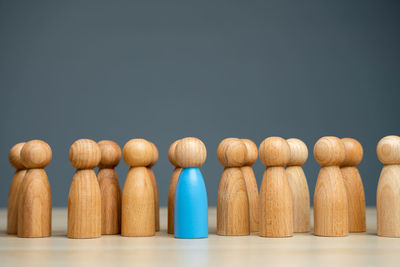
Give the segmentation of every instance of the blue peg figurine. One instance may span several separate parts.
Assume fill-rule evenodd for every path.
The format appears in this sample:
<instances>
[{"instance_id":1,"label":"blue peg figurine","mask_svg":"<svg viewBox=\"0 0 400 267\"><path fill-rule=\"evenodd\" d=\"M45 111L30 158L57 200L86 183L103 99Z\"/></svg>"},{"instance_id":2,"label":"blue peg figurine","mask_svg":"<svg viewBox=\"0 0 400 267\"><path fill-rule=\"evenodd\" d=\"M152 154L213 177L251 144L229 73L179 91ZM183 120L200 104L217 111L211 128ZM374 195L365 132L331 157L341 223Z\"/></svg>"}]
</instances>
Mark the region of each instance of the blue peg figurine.
<instances>
[{"instance_id":1,"label":"blue peg figurine","mask_svg":"<svg viewBox=\"0 0 400 267\"><path fill-rule=\"evenodd\" d=\"M180 140L175 147L175 156L177 165L183 169L180 175L176 186L174 216L174 234L176 238L190 239L203 238L208 238L208 205L207 194L204 180L199 168L206 161L206 148L202 141L196 138L189 137Z\"/></svg>"}]
</instances>

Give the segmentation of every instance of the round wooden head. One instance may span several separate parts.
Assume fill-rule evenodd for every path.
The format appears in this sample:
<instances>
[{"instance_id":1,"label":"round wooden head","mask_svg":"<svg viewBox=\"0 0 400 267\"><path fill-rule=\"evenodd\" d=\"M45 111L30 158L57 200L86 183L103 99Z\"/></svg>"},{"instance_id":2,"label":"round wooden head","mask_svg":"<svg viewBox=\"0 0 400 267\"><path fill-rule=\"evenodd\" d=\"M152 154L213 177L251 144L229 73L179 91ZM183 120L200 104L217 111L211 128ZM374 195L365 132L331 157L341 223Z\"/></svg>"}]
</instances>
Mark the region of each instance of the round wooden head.
<instances>
[{"instance_id":1,"label":"round wooden head","mask_svg":"<svg viewBox=\"0 0 400 267\"><path fill-rule=\"evenodd\" d=\"M244 164L246 166L251 166L257 161L258 155L258 150L257 146L254 142L249 139L241 139L241 141L245 144L247 152L246 154L246 158Z\"/></svg>"},{"instance_id":2,"label":"round wooden head","mask_svg":"<svg viewBox=\"0 0 400 267\"><path fill-rule=\"evenodd\" d=\"M269 137L264 140L261 144L259 148L259 156L262 163L266 166L272 167L275 166L282 166L286 165L289 160L290 156L290 149L288 144L284 138L278 137Z\"/></svg>"},{"instance_id":3,"label":"round wooden head","mask_svg":"<svg viewBox=\"0 0 400 267\"><path fill-rule=\"evenodd\" d=\"M361 144L355 139L351 138L344 138L340 140L343 142L345 149L345 158L341 165L342 166L357 166L361 161L363 157L363 148Z\"/></svg>"},{"instance_id":4,"label":"round wooden head","mask_svg":"<svg viewBox=\"0 0 400 267\"><path fill-rule=\"evenodd\" d=\"M236 138L225 138L219 145L217 151L217 157L219 162L225 167L240 167L244 165L247 156L247 152L246 145L240 139Z\"/></svg>"},{"instance_id":5,"label":"round wooden head","mask_svg":"<svg viewBox=\"0 0 400 267\"><path fill-rule=\"evenodd\" d=\"M10 164L17 170L21 170L26 168L25 167L22 163L20 155L22 153L20 153L25 143L26 142L22 142L15 145L11 148L8 155Z\"/></svg>"},{"instance_id":6,"label":"round wooden head","mask_svg":"<svg viewBox=\"0 0 400 267\"><path fill-rule=\"evenodd\" d=\"M145 167L151 164L151 163L153 159L153 147L150 142L144 139L132 139L126 143L123 149L123 157L126 164L132 167Z\"/></svg>"},{"instance_id":7,"label":"round wooden head","mask_svg":"<svg viewBox=\"0 0 400 267\"><path fill-rule=\"evenodd\" d=\"M118 165L121 159L121 150L119 146L116 142L108 140L103 140L97 143L100 149L101 153L101 159L99 164L99 168L113 168Z\"/></svg>"},{"instance_id":8,"label":"round wooden head","mask_svg":"<svg viewBox=\"0 0 400 267\"><path fill-rule=\"evenodd\" d=\"M345 148L343 142L339 138L331 136L326 136L328 137L323 137L319 139L316 143L314 147L314 156L317 162L322 166L340 166L345 158Z\"/></svg>"},{"instance_id":9,"label":"round wooden head","mask_svg":"<svg viewBox=\"0 0 400 267\"><path fill-rule=\"evenodd\" d=\"M204 144L200 139L192 137L188 137L180 140L176 146L175 151L175 160L178 166L183 168L188 167L200 167L205 162L207 154L206 148Z\"/></svg>"},{"instance_id":10,"label":"round wooden head","mask_svg":"<svg viewBox=\"0 0 400 267\"><path fill-rule=\"evenodd\" d=\"M151 167L155 165L158 160L159 156L159 153L157 148L154 143L150 142L150 143L152 147L152 159L150 165L149 163L149 167Z\"/></svg>"},{"instance_id":11,"label":"round wooden head","mask_svg":"<svg viewBox=\"0 0 400 267\"><path fill-rule=\"evenodd\" d=\"M379 160L384 164L400 164L400 137L398 136L386 136L380 140L377 146L377 155Z\"/></svg>"},{"instance_id":12,"label":"round wooden head","mask_svg":"<svg viewBox=\"0 0 400 267\"><path fill-rule=\"evenodd\" d=\"M176 167L179 167L177 163L176 162L175 150L177 145L180 140L181 139L174 141L170 146L168 152L168 158L171 164Z\"/></svg>"},{"instance_id":13,"label":"round wooden head","mask_svg":"<svg viewBox=\"0 0 400 267\"><path fill-rule=\"evenodd\" d=\"M72 144L69 151L69 160L72 166L77 169L92 169L98 166L100 162L101 158L101 151L99 145L94 141L90 139L79 139Z\"/></svg>"},{"instance_id":14,"label":"round wooden head","mask_svg":"<svg viewBox=\"0 0 400 267\"><path fill-rule=\"evenodd\" d=\"M287 166L300 166L304 164L307 160L308 156L308 149L305 143L299 139L295 138L286 139L290 149L290 158L287 164Z\"/></svg>"},{"instance_id":15,"label":"round wooden head","mask_svg":"<svg viewBox=\"0 0 400 267\"><path fill-rule=\"evenodd\" d=\"M24 166L29 169L34 168L45 168L50 162L52 158L52 151L50 147L46 142L39 140L31 140L24 145L21 150L20 155L21 161Z\"/></svg>"}]
</instances>

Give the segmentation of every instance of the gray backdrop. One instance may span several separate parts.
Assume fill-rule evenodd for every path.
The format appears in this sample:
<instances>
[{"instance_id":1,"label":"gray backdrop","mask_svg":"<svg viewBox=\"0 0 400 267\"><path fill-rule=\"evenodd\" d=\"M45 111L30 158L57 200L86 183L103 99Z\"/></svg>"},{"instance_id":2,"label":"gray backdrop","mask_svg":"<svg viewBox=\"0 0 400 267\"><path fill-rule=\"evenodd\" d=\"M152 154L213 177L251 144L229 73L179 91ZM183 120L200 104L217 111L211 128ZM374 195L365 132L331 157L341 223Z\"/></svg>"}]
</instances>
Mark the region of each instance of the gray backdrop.
<instances>
[{"instance_id":1,"label":"gray backdrop","mask_svg":"<svg viewBox=\"0 0 400 267\"><path fill-rule=\"evenodd\" d=\"M6 206L9 186L14 171L8 162L8 151L15 143L32 139L44 139L53 148L53 160L46 169L51 183L54 206L66 206L69 188L74 171L68 160L68 148L77 138L111 139L123 146L129 139L143 137L155 143L160 151L160 160L154 168L159 187L161 204L166 206L169 180L173 169L166 158L169 144L180 137L193 136L201 138L207 146L208 158L202 170L208 190L209 204L215 206L219 180L222 170L216 158L216 146L225 137L251 138L258 144L268 136L297 137L305 141L310 151L318 138L327 135L356 138L364 145L365 157L359 168L364 182L368 205L374 205L377 182L382 165L377 161L375 150L378 140L385 135L400 134L399 114L400 80L400 1L151 1L0 1L0 120L2 129L0 139L0 166L2 173L0 188L0 206ZM304 167L312 194L319 167L311 153ZM128 169L122 161L117 170L122 186ZM254 167L259 185L264 169L259 160Z\"/></svg>"}]
</instances>

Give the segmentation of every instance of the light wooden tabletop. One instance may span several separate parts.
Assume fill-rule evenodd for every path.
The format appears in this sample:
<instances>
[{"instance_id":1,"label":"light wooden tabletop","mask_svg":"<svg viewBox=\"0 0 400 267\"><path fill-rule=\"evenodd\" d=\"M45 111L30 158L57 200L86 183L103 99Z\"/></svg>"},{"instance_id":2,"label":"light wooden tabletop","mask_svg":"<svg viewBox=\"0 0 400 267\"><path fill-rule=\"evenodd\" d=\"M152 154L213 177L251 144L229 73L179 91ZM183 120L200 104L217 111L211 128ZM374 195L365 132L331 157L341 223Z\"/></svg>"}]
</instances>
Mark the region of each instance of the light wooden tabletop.
<instances>
[{"instance_id":1,"label":"light wooden tabletop","mask_svg":"<svg viewBox=\"0 0 400 267\"><path fill-rule=\"evenodd\" d=\"M66 223L67 213L66 209L53 209L53 236L49 238L27 239L6 235L6 210L0 210L0 266L7 266L15 265L22 266L51 266L55 265L66 266L103 266L107 265L124 266L244 266L258 265L269 266L308 266L312 265L327 266L400 266L400 239L376 237L376 226L375 209L370 207L367 211L367 233L351 234L347 237L339 238L318 237L311 234L298 234L290 238L261 238L255 234L243 237L225 237L216 235L216 215L215 209L210 209L209 214L210 234L208 239L188 240L176 239L166 233L167 212L164 207L161 211L161 231L155 237L137 238L132 238L117 236L106 236L96 239L73 240L66 237Z\"/></svg>"}]
</instances>

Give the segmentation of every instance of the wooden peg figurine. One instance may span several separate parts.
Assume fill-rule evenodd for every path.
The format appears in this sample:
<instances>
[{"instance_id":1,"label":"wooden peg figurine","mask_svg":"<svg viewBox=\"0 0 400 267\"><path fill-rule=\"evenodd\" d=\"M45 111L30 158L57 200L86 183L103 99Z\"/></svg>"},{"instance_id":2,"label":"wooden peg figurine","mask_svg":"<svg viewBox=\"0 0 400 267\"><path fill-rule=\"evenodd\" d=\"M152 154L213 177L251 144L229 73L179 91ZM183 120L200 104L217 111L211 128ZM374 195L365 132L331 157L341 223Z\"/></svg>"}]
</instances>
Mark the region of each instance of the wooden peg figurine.
<instances>
[{"instance_id":1,"label":"wooden peg figurine","mask_svg":"<svg viewBox=\"0 0 400 267\"><path fill-rule=\"evenodd\" d=\"M205 145L200 139L192 137L187 137L179 141L175 148L175 160L178 166L183 168L177 182L175 196L174 221L174 236L177 238L191 239L196 238L208 238L208 205L207 194L204 180L199 167L203 165L206 159L207 153Z\"/></svg>"},{"instance_id":2,"label":"wooden peg figurine","mask_svg":"<svg viewBox=\"0 0 400 267\"><path fill-rule=\"evenodd\" d=\"M377 154L378 158L384 165L381 172L378 184L377 193L377 233L379 236L390 237L400 237L400 136L386 136L380 140L377 146Z\"/></svg>"},{"instance_id":3,"label":"wooden peg figurine","mask_svg":"<svg viewBox=\"0 0 400 267\"><path fill-rule=\"evenodd\" d=\"M247 147L240 139L234 138L227 138L220 143L217 150L217 157L219 162L225 167L220 180L217 202L217 234L233 236L246 235L250 235L249 202L245 182L241 168L244 164L247 157Z\"/></svg>"},{"instance_id":4,"label":"wooden peg figurine","mask_svg":"<svg viewBox=\"0 0 400 267\"><path fill-rule=\"evenodd\" d=\"M9 161L12 166L16 169L16 171L12 179L9 191L8 199L7 222L7 234L17 234L18 216L18 195L20 186L26 173L26 169L21 160L20 156L20 152L25 143L19 143L14 145L9 152Z\"/></svg>"},{"instance_id":5,"label":"wooden peg figurine","mask_svg":"<svg viewBox=\"0 0 400 267\"><path fill-rule=\"evenodd\" d=\"M18 220L17 235L20 237L46 237L51 235L51 220L52 208L51 191L50 186L46 172L44 169L50 162L52 158L52 150L48 144L40 140L33 140L25 143L20 152L21 163L28 169L21 183L18 194Z\"/></svg>"},{"instance_id":6,"label":"wooden peg figurine","mask_svg":"<svg viewBox=\"0 0 400 267\"><path fill-rule=\"evenodd\" d=\"M101 159L99 165L99 170L97 176L101 194L101 226L103 235L115 234L119 234L121 230L121 190L117 174L114 168L119 164L121 157L121 150L118 144L113 141L103 140L98 143L101 153Z\"/></svg>"},{"instance_id":7,"label":"wooden peg figurine","mask_svg":"<svg viewBox=\"0 0 400 267\"><path fill-rule=\"evenodd\" d=\"M294 223L294 233L310 232L310 199L309 190L306 178L302 166L307 160L308 156L308 150L306 145L300 140L295 138L287 139L290 149L290 158L287 164L286 171L287 176L289 184L291 189L293 201Z\"/></svg>"},{"instance_id":8,"label":"wooden peg figurine","mask_svg":"<svg viewBox=\"0 0 400 267\"><path fill-rule=\"evenodd\" d=\"M250 232L257 232L259 229L259 207L258 203L259 201L259 197L258 188L254 172L252 166L257 160L258 156L258 149L255 143L248 139L240 139L245 144L247 151L244 166L241 167L241 172L242 170L244 180L246 184L246 189L248 197L249 204Z\"/></svg>"},{"instance_id":9,"label":"wooden peg figurine","mask_svg":"<svg viewBox=\"0 0 400 267\"><path fill-rule=\"evenodd\" d=\"M176 140L176 141L172 143L169 149L168 154L168 158L170 162L175 168L172 174L171 180L169 185L168 198L168 234L174 234L174 215L175 197L176 187L178 180L180 174L182 170L182 168L177 165L175 158L175 150L176 146L179 141L180 140Z\"/></svg>"},{"instance_id":10,"label":"wooden peg figurine","mask_svg":"<svg viewBox=\"0 0 400 267\"><path fill-rule=\"evenodd\" d=\"M314 147L314 156L316 160L322 167L318 175L314 195L314 234L320 236L347 236L349 228L348 221L348 203L347 196L342 174L339 167L345 158L345 148L343 143L339 138L331 136L319 138Z\"/></svg>"},{"instance_id":11,"label":"wooden peg figurine","mask_svg":"<svg viewBox=\"0 0 400 267\"><path fill-rule=\"evenodd\" d=\"M68 229L67 234L69 238L96 238L101 236L102 229L101 210L101 193L98 181L95 173L93 169L99 165L101 158L101 151L99 145L91 139L79 139L72 144L69 151L69 159L72 166L77 169L73 177L69 192L68 205Z\"/></svg>"},{"instance_id":12,"label":"wooden peg figurine","mask_svg":"<svg viewBox=\"0 0 400 267\"><path fill-rule=\"evenodd\" d=\"M362 180L359 172L357 166L361 161L363 157L363 149L360 143L356 140L352 138L343 138L342 141L344 145L345 149L345 158L341 165L341 170L347 195L348 203L349 228L349 232L362 232L366 231L365 202L365 195Z\"/></svg>"},{"instance_id":13,"label":"wooden peg figurine","mask_svg":"<svg viewBox=\"0 0 400 267\"><path fill-rule=\"evenodd\" d=\"M260 202L259 235L263 237L289 237L293 235L293 204L291 191L285 170L283 166L286 165L290 157L290 148L285 139L278 137L269 137L262 142L259 148L259 157L262 163L267 167L264 173L260 191Z\"/></svg>"},{"instance_id":14,"label":"wooden peg figurine","mask_svg":"<svg viewBox=\"0 0 400 267\"><path fill-rule=\"evenodd\" d=\"M159 194L157 184L154 173L152 169L152 168L156 163L158 160L159 155L157 147L152 143L150 142L152 146L153 155L152 160L149 166L147 166L147 170L152 183L153 188L154 192L154 198L155 218L155 229L156 231L160 231L160 227L159 210Z\"/></svg>"},{"instance_id":15,"label":"wooden peg figurine","mask_svg":"<svg viewBox=\"0 0 400 267\"><path fill-rule=\"evenodd\" d=\"M136 237L143 236L155 236L155 202L153 185L146 166L149 166L152 162L154 157L153 148L150 142L143 139L133 139L126 143L123 149L123 157L125 162L131 167L127 175L122 196L122 217L121 234L124 236Z\"/></svg>"}]
</instances>

